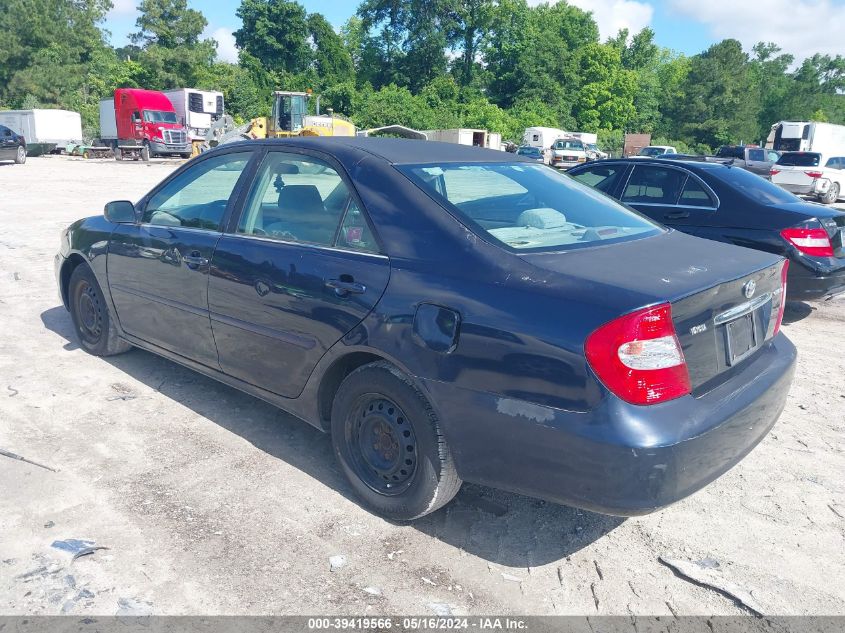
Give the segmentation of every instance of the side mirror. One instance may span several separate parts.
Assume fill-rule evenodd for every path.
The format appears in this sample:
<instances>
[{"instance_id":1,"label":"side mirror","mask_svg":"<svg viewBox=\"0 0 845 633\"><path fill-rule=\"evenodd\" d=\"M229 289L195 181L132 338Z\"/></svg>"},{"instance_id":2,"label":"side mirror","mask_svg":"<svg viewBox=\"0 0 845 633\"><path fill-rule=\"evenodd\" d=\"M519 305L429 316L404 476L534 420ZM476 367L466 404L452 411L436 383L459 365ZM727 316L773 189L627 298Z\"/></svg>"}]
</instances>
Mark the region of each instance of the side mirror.
<instances>
[{"instance_id":1,"label":"side mirror","mask_svg":"<svg viewBox=\"0 0 845 633\"><path fill-rule=\"evenodd\" d=\"M125 200L107 202L104 208L104 217L111 222L116 223L136 223L136 211L132 202Z\"/></svg>"}]
</instances>

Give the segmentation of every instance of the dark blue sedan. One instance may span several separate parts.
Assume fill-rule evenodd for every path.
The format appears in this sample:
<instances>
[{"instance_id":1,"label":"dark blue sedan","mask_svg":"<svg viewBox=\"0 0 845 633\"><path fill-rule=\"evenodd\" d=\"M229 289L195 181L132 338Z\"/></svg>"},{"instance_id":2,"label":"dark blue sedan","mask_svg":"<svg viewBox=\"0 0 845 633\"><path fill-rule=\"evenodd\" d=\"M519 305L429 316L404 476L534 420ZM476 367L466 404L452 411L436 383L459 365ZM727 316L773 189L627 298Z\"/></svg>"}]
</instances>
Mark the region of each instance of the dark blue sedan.
<instances>
[{"instance_id":1,"label":"dark blue sedan","mask_svg":"<svg viewBox=\"0 0 845 633\"><path fill-rule=\"evenodd\" d=\"M296 138L228 144L188 162L135 204L124 200L107 204L103 215L77 221L66 230L55 263L61 293L83 348L96 355L117 354L137 345L281 407L330 434L341 468L366 506L389 519L412 520L447 504L466 480L611 514L634 515L650 512L691 494L734 466L767 434L783 408L794 370L796 350L780 331L787 262L780 256L700 239L664 228L551 168L505 153L440 143L392 139Z\"/></svg>"},{"instance_id":2,"label":"dark blue sedan","mask_svg":"<svg viewBox=\"0 0 845 633\"><path fill-rule=\"evenodd\" d=\"M845 212L805 201L764 179L736 166L669 157L657 159L610 160L577 167L569 171L569 175L629 205L646 216L670 227L696 236L769 252L789 258L788 295L790 300L812 300L845 292Z\"/></svg>"}]
</instances>

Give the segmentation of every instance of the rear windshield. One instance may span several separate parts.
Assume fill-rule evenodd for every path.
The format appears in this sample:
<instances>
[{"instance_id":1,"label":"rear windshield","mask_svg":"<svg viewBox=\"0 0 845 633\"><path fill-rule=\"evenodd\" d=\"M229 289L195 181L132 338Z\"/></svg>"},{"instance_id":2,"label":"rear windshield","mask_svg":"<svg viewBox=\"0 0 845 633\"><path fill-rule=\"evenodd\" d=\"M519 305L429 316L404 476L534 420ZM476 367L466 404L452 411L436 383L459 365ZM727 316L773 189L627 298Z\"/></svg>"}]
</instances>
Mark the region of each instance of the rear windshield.
<instances>
[{"instance_id":1,"label":"rear windshield","mask_svg":"<svg viewBox=\"0 0 845 633\"><path fill-rule=\"evenodd\" d=\"M602 194L546 166L523 163L497 164L448 163L402 166L398 167L409 179L431 196L440 201L461 220L483 238L489 237L508 249L523 251L555 251L575 249L602 243L620 242L658 234L664 230L660 226Z\"/></svg>"},{"instance_id":2,"label":"rear windshield","mask_svg":"<svg viewBox=\"0 0 845 633\"><path fill-rule=\"evenodd\" d=\"M524 155L533 156L540 155L539 149L534 147L524 147L518 149L517 154L520 155Z\"/></svg>"},{"instance_id":3,"label":"rear windshield","mask_svg":"<svg viewBox=\"0 0 845 633\"><path fill-rule=\"evenodd\" d=\"M143 112L145 122L158 123L177 123L176 113L172 112L147 110Z\"/></svg>"},{"instance_id":4,"label":"rear windshield","mask_svg":"<svg viewBox=\"0 0 845 633\"><path fill-rule=\"evenodd\" d=\"M667 152L664 148L656 147L647 147L640 150L639 155L642 156L658 156Z\"/></svg>"},{"instance_id":5,"label":"rear windshield","mask_svg":"<svg viewBox=\"0 0 845 633\"><path fill-rule=\"evenodd\" d=\"M755 201L764 205L773 204L801 202L796 196L769 181L741 168L735 167L729 167L722 169L707 170L700 172L706 179L709 177L718 179L730 187L751 198Z\"/></svg>"},{"instance_id":6,"label":"rear windshield","mask_svg":"<svg viewBox=\"0 0 845 633\"><path fill-rule=\"evenodd\" d=\"M794 152L786 152L778 159L777 164L784 166L812 167L819 166L821 159L821 155L818 153Z\"/></svg>"},{"instance_id":7,"label":"rear windshield","mask_svg":"<svg viewBox=\"0 0 845 633\"><path fill-rule=\"evenodd\" d=\"M554 145L554 149L582 150L582 152L584 148L583 143L579 140L557 140Z\"/></svg>"}]
</instances>

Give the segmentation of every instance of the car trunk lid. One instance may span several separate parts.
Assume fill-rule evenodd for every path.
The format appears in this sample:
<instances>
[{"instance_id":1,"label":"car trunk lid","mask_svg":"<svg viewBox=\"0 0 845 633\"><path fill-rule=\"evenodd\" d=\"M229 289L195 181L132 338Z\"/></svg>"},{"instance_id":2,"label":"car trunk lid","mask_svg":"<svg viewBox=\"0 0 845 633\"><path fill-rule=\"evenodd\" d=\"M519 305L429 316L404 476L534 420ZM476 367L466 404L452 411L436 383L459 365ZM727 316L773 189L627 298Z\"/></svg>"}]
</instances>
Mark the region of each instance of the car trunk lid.
<instances>
[{"instance_id":1,"label":"car trunk lid","mask_svg":"<svg viewBox=\"0 0 845 633\"><path fill-rule=\"evenodd\" d=\"M771 338L781 299L781 258L772 254L697 238L675 231L663 235L600 247L562 253L524 254L523 259L544 270L590 282L593 301L598 305L613 305L620 315L649 305L670 302L673 320L687 363L694 395L703 393L719 382L718 378L729 373ZM750 341L751 345L744 356L736 351ZM728 324L737 322L730 327L731 340L727 339Z\"/></svg>"}]
</instances>

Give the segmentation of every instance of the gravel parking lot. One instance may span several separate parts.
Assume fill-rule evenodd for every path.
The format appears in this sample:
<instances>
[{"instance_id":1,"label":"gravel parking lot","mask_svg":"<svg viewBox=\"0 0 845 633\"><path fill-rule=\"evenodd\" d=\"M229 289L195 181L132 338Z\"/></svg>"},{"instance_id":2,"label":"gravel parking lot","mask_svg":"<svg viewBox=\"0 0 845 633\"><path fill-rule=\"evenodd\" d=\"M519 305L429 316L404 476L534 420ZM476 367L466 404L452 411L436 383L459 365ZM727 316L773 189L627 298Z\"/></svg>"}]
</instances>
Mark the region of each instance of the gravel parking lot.
<instances>
[{"instance_id":1,"label":"gravel parking lot","mask_svg":"<svg viewBox=\"0 0 845 633\"><path fill-rule=\"evenodd\" d=\"M139 349L110 359L93 358L77 347L68 314L59 302L52 267L60 230L78 217L99 213L108 199L136 199L177 166L178 162L134 163L43 156L21 166L0 164L0 448L54 468L57 472L0 456L0 614L314 614L318 613L417 614L743 614L753 610L773 614L845 614L845 299L789 305L785 330L800 350L798 372L784 413L770 435L739 466L695 496L653 515L624 521L467 484L450 506L412 525L393 525L358 506L334 462L328 437L269 405ZM691 570L736 598L685 580L660 559L689 562ZM72 560L81 545L70 538L103 548Z\"/></svg>"}]
</instances>

